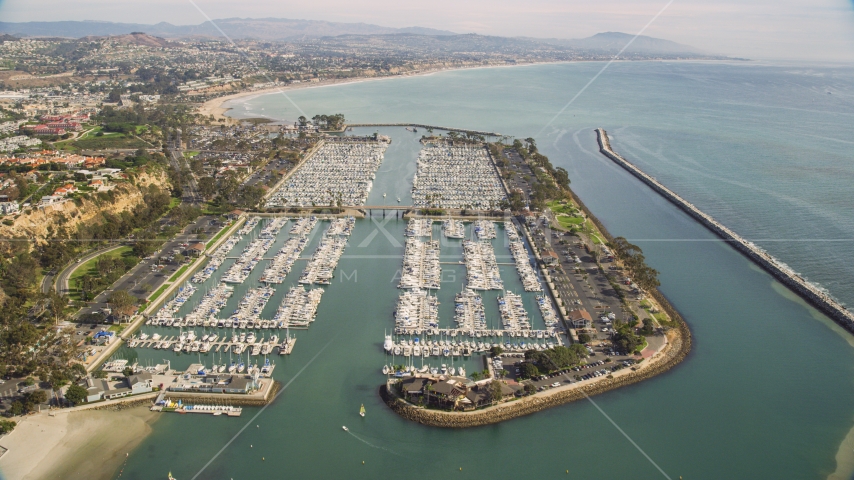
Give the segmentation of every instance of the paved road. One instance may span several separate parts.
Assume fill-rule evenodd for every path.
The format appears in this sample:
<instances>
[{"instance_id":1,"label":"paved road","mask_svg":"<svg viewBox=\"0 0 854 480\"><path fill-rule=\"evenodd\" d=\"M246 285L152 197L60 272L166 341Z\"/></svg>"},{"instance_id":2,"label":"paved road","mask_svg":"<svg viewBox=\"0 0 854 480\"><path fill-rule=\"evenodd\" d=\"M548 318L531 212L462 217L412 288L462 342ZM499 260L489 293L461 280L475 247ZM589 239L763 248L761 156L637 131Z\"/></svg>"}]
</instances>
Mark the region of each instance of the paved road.
<instances>
[{"instance_id":1,"label":"paved road","mask_svg":"<svg viewBox=\"0 0 854 480\"><path fill-rule=\"evenodd\" d=\"M55 281L51 283L50 287L51 289L56 288L57 292L61 294L68 294L70 291L69 281L72 274L81 266L90 260L104 253L115 250L124 246L120 244L118 245L113 245L94 251L79 258L76 262L72 263L66 267L55 276Z\"/></svg>"},{"instance_id":2,"label":"paved road","mask_svg":"<svg viewBox=\"0 0 854 480\"><path fill-rule=\"evenodd\" d=\"M143 301L153 292L160 288L181 265L174 262L168 262L165 257L171 256L176 249L182 251L186 248L181 244L191 244L197 241L203 242L210 238L223 226L215 216L202 216L186 227L181 232L165 243L161 249L145 259L141 260L136 266L94 299L78 313L78 317L84 315L100 312L103 308L107 307L106 301L114 290L126 290L134 296ZM164 267L155 269L151 267L160 265ZM212 220L218 223L212 224Z\"/></svg>"}]
</instances>

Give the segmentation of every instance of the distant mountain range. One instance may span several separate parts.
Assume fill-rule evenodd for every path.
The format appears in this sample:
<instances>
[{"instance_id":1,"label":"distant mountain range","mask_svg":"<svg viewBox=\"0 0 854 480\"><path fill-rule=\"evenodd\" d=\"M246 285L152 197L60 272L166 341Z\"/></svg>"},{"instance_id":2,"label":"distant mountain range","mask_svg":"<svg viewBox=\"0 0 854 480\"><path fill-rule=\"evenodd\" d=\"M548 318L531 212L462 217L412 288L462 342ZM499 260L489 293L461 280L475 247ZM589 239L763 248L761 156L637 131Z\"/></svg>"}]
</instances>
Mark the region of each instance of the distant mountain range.
<instances>
[{"instance_id":1,"label":"distant mountain range","mask_svg":"<svg viewBox=\"0 0 854 480\"><path fill-rule=\"evenodd\" d=\"M582 39L571 39L567 40L557 39L535 39L541 42L583 50L590 50L618 52L631 41L634 35L617 32L604 32ZM688 54L697 55L702 53L699 49L667 40L644 36L639 36L626 48L625 53Z\"/></svg>"},{"instance_id":2,"label":"distant mountain range","mask_svg":"<svg viewBox=\"0 0 854 480\"><path fill-rule=\"evenodd\" d=\"M419 27L393 28L363 23L345 23L309 20L279 19L275 18L253 19L229 18L214 21L227 35L235 39L278 40L282 41L350 34L361 35L392 34L407 33L425 35L454 35L454 32ZM169 38L204 37L222 37L218 29L208 21L197 25L175 25L165 22L152 25L95 21L59 21L57 22L28 22L20 23L0 22L0 33L24 36L79 38L93 36L107 36L128 34L138 32Z\"/></svg>"},{"instance_id":3,"label":"distant mountain range","mask_svg":"<svg viewBox=\"0 0 854 480\"><path fill-rule=\"evenodd\" d=\"M510 44L516 47L550 45L566 49L618 53L634 36L617 32L600 33L591 37L580 39L550 39L523 37L510 38L467 34L461 35L454 32L421 27L394 28L362 23L350 23L270 18L256 19L228 18L214 21L231 39L252 39L272 41L307 41L332 37L383 36L395 36L382 41L400 43L421 43L414 36L437 37L432 39L422 38L422 42L435 43L444 39L448 44L467 45L473 43ZM60 21L56 22L30 22L20 23L0 22L0 33L21 36L84 38L127 35L142 32L150 35L173 39L182 38L218 38L223 35L210 21L195 25L174 25L164 22L152 25L95 21ZM698 49L666 40L639 35L623 53L629 54L704 55Z\"/></svg>"}]
</instances>

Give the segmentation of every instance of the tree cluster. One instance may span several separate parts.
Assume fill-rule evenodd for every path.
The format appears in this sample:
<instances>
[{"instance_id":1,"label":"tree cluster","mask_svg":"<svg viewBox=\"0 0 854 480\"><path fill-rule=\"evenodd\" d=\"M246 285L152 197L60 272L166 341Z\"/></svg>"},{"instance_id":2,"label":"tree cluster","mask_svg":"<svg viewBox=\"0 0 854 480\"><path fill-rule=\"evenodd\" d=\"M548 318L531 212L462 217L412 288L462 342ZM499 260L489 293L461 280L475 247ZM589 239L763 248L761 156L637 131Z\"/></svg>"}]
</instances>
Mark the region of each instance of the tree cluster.
<instances>
[{"instance_id":1,"label":"tree cluster","mask_svg":"<svg viewBox=\"0 0 854 480\"><path fill-rule=\"evenodd\" d=\"M646 265L644 256L640 247L629 242L623 237L616 237L610 244L615 254L623 263L630 272L635 283L644 290L652 290L660 285L658 278L658 271Z\"/></svg>"}]
</instances>

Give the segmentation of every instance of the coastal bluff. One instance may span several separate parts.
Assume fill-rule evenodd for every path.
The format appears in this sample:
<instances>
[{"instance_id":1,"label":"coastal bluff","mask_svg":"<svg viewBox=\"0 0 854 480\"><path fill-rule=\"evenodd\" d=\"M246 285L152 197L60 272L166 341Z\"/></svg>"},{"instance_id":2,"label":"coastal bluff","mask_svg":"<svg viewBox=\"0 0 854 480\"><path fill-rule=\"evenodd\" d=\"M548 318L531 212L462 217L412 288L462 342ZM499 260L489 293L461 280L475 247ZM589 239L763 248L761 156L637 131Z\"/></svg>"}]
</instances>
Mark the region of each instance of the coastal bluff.
<instances>
[{"instance_id":1,"label":"coastal bluff","mask_svg":"<svg viewBox=\"0 0 854 480\"><path fill-rule=\"evenodd\" d=\"M618 154L611 148L607 132L602 128L597 128L596 132L601 153L622 167L665 198L685 212L766 271L779 281L848 331L854 334L854 314L828 294L806 280L786 265L751 242L743 238L669 189Z\"/></svg>"},{"instance_id":2,"label":"coastal bluff","mask_svg":"<svg viewBox=\"0 0 854 480\"><path fill-rule=\"evenodd\" d=\"M428 426L446 428L467 428L488 425L513 419L643 381L666 372L684 360L691 350L692 340L690 331L685 323L680 321L677 327L667 332L668 342L663 351L635 370L628 370L613 377L591 381L585 385L573 384L549 390L474 411L445 411L420 407L406 401L383 385L379 389L379 394L383 400L395 413L408 420Z\"/></svg>"}]
</instances>

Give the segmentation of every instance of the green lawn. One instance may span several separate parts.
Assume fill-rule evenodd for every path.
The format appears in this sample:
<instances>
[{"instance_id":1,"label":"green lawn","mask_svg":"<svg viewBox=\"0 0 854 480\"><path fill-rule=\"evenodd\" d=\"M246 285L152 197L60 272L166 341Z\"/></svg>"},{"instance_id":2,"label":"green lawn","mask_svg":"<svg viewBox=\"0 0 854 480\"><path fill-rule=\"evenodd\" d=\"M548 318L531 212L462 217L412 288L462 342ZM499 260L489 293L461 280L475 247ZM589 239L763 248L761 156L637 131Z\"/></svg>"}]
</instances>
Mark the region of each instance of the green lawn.
<instances>
[{"instance_id":1,"label":"green lawn","mask_svg":"<svg viewBox=\"0 0 854 480\"><path fill-rule=\"evenodd\" d=\"M78 285L79 279L88 273L97 275L96 263L101 258L116 258L133 255L132 247L126 246L119 247L121 248L104 253L89 260L81 265L74 271L69 279L69 288L71 291L70 296L76 300L80 300L76 292Z\"/></svg>"},{"instance_id":2,"label":"green lawn","mask_svg":"<svg viewBox=\"0 0 854 480\"><path fill-rule=\"evenodd\" d=\"M565 228L570 228L574 226L582 224L585 221L580 217L557 216L558 223Z\"/></svg>"},{"instance_id":3,"label":"green lawn","mask_svg":"<svg viewBox=\"0 0 854 480\"><path fill-rule=\"evenodd\" d=\"M229 224L224 227L206 244L206 248L209 248L214 244L230 229L233 224Z\"/></svg>"},{"instance_id":4,"label":"green lawn","mask_svg":"<svg viewBox=\"0 0 854 480\"><path fill-rule=\"evenodd\" d=\"M169 279L168 282L171 283L175 281L178 278L189 268L190 264L187 264L178 269Z\"/></svg>"},{"instance_id":5,"label":"green lawn","mask_svg":"<svg viewBox=\"0 0 854 480\"><path fill-rule=\"evenodd\" d=\"M126 137L123 135L105 135L102 137L91 137L73 142L74 146L81 149L92 150L117 148L126 149L130 149L149 148L150 146L145 142L136 138L130 137Z\"/></svg>"},{"instance_id":6,"label":"green lawn","mask_svg":"<svg viewBox=\"0 0 854 480\"><path fill-rule=\"evenodd\" d=\"M576 208L568 202L564 202L555 200L547 204L550 209L556 214L562 214L574 215L576 212Z\"/></svg>"},{"instance_id":7,"label":"green lawn","mask_svg":"<svg viewBox=\"0 0 854 480\"><path fill-rule=\"evenodd\" d=\"M149 303L154 302L169 286L168 282L167 283L163 285L156 291L154 293L150 298L148 302Z\"/></svg>"},{"instance_id":8,"label":"green lawn","mask_svg":"<svg viewBox=\"0 0 854 480\"><path fill-rule=\"evenodd\" d=\"M200 154L200 152L198 151L187 151L183 152L183 155L188 158L191 158Z\"/></svg>"}]
</instances>

